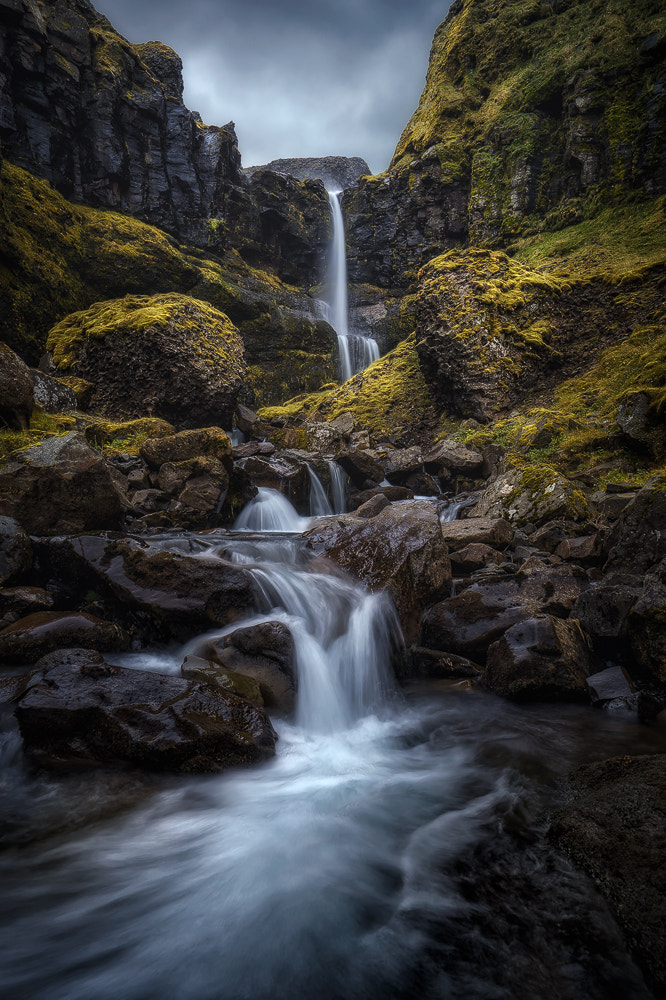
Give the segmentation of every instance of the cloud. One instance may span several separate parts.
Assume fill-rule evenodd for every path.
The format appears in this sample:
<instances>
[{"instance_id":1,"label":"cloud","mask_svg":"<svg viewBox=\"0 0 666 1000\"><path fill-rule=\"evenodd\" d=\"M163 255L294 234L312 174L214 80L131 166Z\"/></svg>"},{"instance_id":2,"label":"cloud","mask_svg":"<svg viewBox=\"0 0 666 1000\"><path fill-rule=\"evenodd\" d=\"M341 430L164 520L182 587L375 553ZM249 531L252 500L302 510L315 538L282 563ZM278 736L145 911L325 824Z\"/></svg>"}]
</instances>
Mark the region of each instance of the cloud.
<instances>
[{"instance_id":1,"label":"cloud","mask_svg":"<svg viewBox=\"0 0 666 1000\"><path fill-rule=\"evenodd\" d=\"M308 2L297 0L191 0L187 5L169 0L98 0L98 7L119 31L135 42L158 38L176 49L184 60L185 102L211 125L235 121L245 166L280 157L336 154L364 156L375 171L384 169L423 88L432 34L449 9L446 0L347 0Z\"/></svg>"}]
</instances>

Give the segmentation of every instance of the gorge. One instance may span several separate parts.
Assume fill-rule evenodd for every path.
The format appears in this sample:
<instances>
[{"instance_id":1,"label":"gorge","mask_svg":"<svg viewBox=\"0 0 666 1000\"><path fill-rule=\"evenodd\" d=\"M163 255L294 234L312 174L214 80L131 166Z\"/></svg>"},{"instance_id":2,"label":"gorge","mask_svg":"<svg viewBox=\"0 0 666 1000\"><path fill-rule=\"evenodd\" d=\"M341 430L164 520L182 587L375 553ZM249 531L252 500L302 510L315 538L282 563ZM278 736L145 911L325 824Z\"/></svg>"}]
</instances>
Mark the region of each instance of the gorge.
<instances>
[{"instance_id":1,"label":"gorge","mask_svg":"<svg viewBox=\"0 0 666 1000\"><path fill-rule=\"evenodd\" d=\"M663 419L666 379L666 14L658 0L455 0L434 38L424 92L385 172L374 176L360 157L293 158L243 170L234 125L208 126L184 106L180 57L161 42L130 43L86 0L0 0L0 860L4 905L0 925L2 994L34 1000L219 1000L417 998L654 998L666 985L666 827L666 442Z\"/></svg>"}]
</instances>

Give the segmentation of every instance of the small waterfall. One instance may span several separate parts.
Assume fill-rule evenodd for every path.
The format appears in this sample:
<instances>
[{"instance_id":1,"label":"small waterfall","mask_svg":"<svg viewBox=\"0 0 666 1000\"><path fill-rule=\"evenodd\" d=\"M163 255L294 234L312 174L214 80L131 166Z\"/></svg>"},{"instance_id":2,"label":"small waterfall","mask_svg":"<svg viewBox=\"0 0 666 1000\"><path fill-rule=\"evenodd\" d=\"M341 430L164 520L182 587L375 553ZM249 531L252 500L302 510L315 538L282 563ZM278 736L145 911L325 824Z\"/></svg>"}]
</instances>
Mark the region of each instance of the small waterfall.
<instances>
[{"instance_id":1,"label":"small waterfall","mask_svg":"<svg viewBox=\"0 0 666 1000\"><path fill-rule=\"evenodd\" d=\"M379 349L375 339L350 332L348 303L346 253L344 223L340 202L340 191L329 191L328 195L331 208L333 231L330 274L331 295L326 317L337 334L340 357L341 377L342 381L347 381L354 374L365 369L371 363L379 358Z\"/></svg>"},{"instance_id":2,"label":"small waterfall","mask_svg":"<svg viewBox=\"0 0 666 1000\"><path fill-rule=\"evenodd\" d=\"M306 463L310 479L310 516L314 517L332 515L333 511L325 490L318 476L308 463Z\"/></svg>"},{"instance_id":3,"label":"small waterfall","mask_svg":"<svg viewBox=\"0 0 666 1000\"><path fill-rule=\"evenodd\" d=\"M477 498L468 496L458 500L450 501L447 506L440 511L439 518L441 522L451 522L458 519L461 510L475 503Z\"/></svg>"},{"instance_id":4,"label":"small waterfall","mask_svg":"<svg viewBox=\"0 0 666 1000\"><path fill-rule=\"evenodd\" d=\"M330 474L333 505L333 512L336 514L345 513L346 509L346 487L348 476L338 463L333 460L328 460L327 463Z\"/></svg>"},{"instance_id":5,"label":"small waterfall","mask_svg":"<svg viewBox=\"0 0 666 1000\"><path fill-rule=\"evenodd\" d=\"M308 519L300 516L291 504L279 491L265 487L259 487L257 496L244 507L233 526L233 530L242 531L289 532L300 532L308 526Z\"/></svg>"}]
</instances>

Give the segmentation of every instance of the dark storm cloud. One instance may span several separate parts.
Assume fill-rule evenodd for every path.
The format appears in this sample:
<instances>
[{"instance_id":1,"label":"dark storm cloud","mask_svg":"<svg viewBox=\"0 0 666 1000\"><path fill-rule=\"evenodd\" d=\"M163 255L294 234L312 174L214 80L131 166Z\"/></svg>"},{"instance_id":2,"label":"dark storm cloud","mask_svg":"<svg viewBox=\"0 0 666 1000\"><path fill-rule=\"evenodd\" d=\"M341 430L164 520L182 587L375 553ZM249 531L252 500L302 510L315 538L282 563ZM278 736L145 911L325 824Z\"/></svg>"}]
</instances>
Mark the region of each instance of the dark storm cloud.
<instances>
[{"instance_id":1,"label":"dark storm cloud","mask_svg":"<svg viewBox=\"0 0 666 1000\"><path fill-rule=\"evenodd\" d=\"M96 7L132 42L158 39L174 47L184 60L185 102L211 125L235 120L244 165L265 162L276 157L339 154L364 156L374 170L383 170L423 88L432 34L448 10L451 0L310 0L146 0L94 0Z\"/></svg>"}]
</instances>

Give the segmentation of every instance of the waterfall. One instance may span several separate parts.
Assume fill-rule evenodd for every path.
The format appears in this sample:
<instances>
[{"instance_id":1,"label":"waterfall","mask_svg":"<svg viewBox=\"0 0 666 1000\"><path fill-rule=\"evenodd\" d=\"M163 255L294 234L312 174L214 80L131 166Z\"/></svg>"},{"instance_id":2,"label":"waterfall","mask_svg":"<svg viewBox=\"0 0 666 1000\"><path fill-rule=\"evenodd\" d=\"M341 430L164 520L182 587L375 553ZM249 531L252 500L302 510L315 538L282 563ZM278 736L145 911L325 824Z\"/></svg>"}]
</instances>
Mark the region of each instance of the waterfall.
<instances>
[{"instance_id":1,"label":"waterfall","mask_svg":"<svg viewBox=\"0 0 666 1000\"><path fill-rule=\"evenodd\" d=\"M379 358L379 349L375 339L356 333L351 333L349 329L346 253L344 223L340 202L340 191L328 191L333 227L333 236L331 252L330 280L331 290L326 317L337 334L340 357L340 373L342 381L347 381L354 374L365 369L370 364Z\"/></svg>"},{"instance_id":2,"label":"waterfall","mask_svg":"<svg viewBox=\"0 0 666 1000\"><path fill-rule=\"evenodd\" d=\"M333 511L325 490L318 476L308 463L306 463L310 479L310 516L314 517L332 515Z\"/></svg>"},{"instance_id":3,"label":"waterfall","mask_svg":"<svg viewBox=\"0 0 666 1000\"><path fill-rule=\"evenodd\" d=\"M330 471L333 508L335 514L345 513L346 509L346 485L348 477L346 472L333 460L328 460L327 464Z\"/></svg>"},{"instance_id":4,"label":"waterfall","mask_svg":"<svg viewBox=\"0 0 666 1000\"><path fill-rule=\"evenodd\" d=\"M308 519L300 516L291 504L279 491L264 487L260 487L256 497L244 507L233 526L234 531L292 532L303 531L308 524Z\"/></svg>"}]
</instances>

